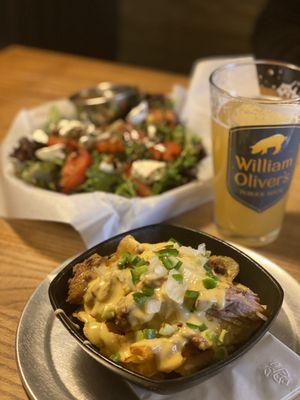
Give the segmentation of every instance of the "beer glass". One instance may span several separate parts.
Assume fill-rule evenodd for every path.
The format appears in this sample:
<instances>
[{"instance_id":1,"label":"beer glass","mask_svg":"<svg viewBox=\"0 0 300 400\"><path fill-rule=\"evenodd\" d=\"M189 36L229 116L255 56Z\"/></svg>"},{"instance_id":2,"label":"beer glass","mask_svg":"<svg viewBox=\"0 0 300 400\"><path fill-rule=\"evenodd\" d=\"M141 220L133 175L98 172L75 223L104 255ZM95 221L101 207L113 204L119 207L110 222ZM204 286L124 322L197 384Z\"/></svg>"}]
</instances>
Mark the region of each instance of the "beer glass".
<instances>
[{"instance_id":1,"label":"beer glass","mask_svg":"<svg viewBox=\"0 0 300 400\"><path fill-rule=\"evenodd\" d=\"M266 245L276 239L280 231L284 213L288 192L296 163L300 132L300 68L289 64L267 61L229 63L217 69L210 75L210 85L212 116L212 130L214 169L214 189L215 195L214 216L217 227L223 235L247 245L254 246Z\"/></svg>"}]
</instances>

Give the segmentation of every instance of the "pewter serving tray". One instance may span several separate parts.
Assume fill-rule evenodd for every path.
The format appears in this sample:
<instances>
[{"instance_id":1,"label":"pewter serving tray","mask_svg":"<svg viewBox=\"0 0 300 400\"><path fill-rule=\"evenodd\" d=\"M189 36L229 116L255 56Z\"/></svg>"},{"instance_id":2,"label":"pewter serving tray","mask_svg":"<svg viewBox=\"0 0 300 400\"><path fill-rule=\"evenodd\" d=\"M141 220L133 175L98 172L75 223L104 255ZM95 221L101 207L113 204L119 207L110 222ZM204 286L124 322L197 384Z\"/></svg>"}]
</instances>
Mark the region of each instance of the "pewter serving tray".
<instances>
[{"instance_id":1,"label":"pewter serving tray","mask_svg":"<svg viewBox=\"0 0 300 400\"><path fill-rule=\"evenodd\" d=\"M16 342L16 350L17 362L24 387L31 400L131 400L137 399L126 383L118 377L100 365L92 358L84 352L55 316L48 298L48 290L49 284L59 270L71 260L67 260L58 270L49 275L38 287L28 302L24 309L18 326ZM272 327L271 332L294 351L300 354L300 286L296 280L278 266L266 258L248 249L238 246L246 253L267 269L278 281L282 286L285 293L285 297L282 309Z\"/></svg>"}]
</instances>

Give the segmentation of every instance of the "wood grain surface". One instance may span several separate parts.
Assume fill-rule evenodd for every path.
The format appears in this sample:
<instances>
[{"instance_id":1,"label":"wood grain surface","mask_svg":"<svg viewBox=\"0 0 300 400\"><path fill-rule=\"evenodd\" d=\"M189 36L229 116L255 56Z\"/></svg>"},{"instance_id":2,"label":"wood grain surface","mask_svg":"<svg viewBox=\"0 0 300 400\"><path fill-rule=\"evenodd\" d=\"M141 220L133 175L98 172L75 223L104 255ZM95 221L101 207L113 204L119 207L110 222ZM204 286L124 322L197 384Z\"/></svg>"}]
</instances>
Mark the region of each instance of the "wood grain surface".
<instances>
[{"instance_id":1,"label":"wood grain surface","mask_svg":"<svg viewBox=\"0 0 300 400\"><path fill-rule=\"evenodd\" d=\"M26 302L36 287L47 274L67 258L84 249L84 245L79 236L71 227L63 224L46 222L19 220L1 220L0 221L0 400L18 400L27 398L20 381L15 361L14 346L16 329L21 312ZM122 65L22 47L9 47L0 53L0 139L4 137L11 121L20 108L35 106L43 102L68 95L79 88L93 85L104 80L138 85L144 90L168 92L174 83L187 84L188 78L184 76ZM286 215L280 238L274 243L258 251L280 265L300 281L300 244L299 240L300 212L300 167L298 163L289 198ZM176 223L218 235L212 220L213 216L212 204L210 203L171 220Z\"/></svg>"}]
</instances>

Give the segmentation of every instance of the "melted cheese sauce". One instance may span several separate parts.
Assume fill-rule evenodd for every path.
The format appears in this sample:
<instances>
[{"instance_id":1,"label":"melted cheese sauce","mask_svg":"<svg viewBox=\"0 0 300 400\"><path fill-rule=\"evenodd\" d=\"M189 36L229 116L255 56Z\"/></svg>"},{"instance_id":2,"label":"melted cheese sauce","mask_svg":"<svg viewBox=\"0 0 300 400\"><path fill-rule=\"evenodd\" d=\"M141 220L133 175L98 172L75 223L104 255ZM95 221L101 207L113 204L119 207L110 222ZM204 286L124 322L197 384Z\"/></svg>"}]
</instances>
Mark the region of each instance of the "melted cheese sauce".
<instances>
[{"instance_id":1,"label":"melted cheese sauce","mask_svg":"<svg viewBox=\"0 0 300 400\"><path fill-rule=\"evenodd\" d=\"M203 350L203 340L208 349L214 345L205 335L206 332L198 331L190 328L186 323L197 325L205 324L208 330L220 335L221 328L217 320L211 317L207 317L205 311L213 306L222 309L225 305L225 292L230 283L220 277L216 288L206 289L203 283L203 279L207 278L207 272L203 267L209 258L201 251L169 242L153 244L140 244L131 237L125 237L120 244L116 254L109 262L99 267L99 276L89 283L83 300L83 309L74 315L84 323L84 333L91 343L100 348L103 353L109 356L118 353L122 362L139 364L140 359L147 364L147 357L154 356L156 370L162 372L171 372L183 365L186 359L182 354L182 350L187 343L194 338L198 338ZM148 263L147 271L140 277L140 281L134 284L132 280L130 268L118 269L118 262L125 250L136 254ZM182 264L179 270L169 270L164 267L156 252L171 244L180 252L176 257ZM163 336L150 339L137 340L136 332L146 328L160 330L165 324L170 325L173 333L167 337ZM125 334L114 333L109 330L106 322L111 320L114 324L115 318L125 321L129 326ZM144 304L139 304L134 301L133 293L141 292L145 285L154 287L154 291ZM184 296L187 289L199 292L193 311L187 308L184 301ZM159 312L151 312L151 308L148 302L152 299L158 300L154 303L159 306ZM178 282L171 276L175 273L182 275L182 282ZM134 355L137 351L145 355L141 356Z\"/></svg>"}]
</instances>

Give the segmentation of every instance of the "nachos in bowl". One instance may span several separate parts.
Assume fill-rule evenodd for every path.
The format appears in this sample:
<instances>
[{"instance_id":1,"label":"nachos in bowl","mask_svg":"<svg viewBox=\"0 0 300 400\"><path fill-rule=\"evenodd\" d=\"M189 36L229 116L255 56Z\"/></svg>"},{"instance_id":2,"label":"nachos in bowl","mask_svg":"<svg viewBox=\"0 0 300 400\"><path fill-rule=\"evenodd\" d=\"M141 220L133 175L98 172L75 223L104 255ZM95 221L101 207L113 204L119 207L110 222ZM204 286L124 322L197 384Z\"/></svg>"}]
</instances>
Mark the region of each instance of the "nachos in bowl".
<instances>
[{"instance_id":1,"label":"nachos in bowl","mask_svg":"<svg viewBox=\"0 0 300 400\"><path fill-rule=\"evenodd\" d=\"M74 316L83 323L83 332L89 342L99 348L102 354L129 369L148 377L162 379L175 374L187 375L228 356L233 351L247 341L267 317L266 307L260 303L259 297L247 287L234 281L239 271L239 265L232 258L220 255L213 255L205 249L205 244L200 244L197 249L181 245L174 239L157 244L140 243L129 235L122 239L115 253L105 257L95 254L74 267L74 275L69 282L68 302L79 306Z\"/></svg>"}]
</instances>

